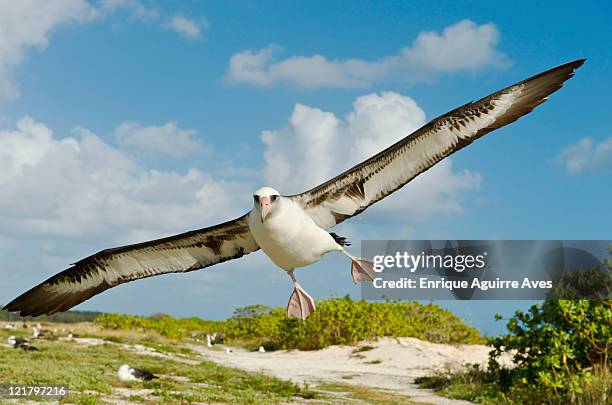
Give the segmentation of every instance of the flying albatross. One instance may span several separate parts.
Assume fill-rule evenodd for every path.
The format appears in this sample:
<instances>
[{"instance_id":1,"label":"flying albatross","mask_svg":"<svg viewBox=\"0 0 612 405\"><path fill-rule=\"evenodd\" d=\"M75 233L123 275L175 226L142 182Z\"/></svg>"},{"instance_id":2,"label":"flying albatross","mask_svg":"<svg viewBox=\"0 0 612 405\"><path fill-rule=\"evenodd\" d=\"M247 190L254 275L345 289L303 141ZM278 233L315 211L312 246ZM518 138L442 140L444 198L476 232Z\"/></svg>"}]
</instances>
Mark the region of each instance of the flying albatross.
<instances>
[{"instance_id":1,"label":"flying albatross","mask_svg":"<svg viewBox=\"0 0 612 405\"><path fill-rule=\"evenodd\" d=\"M327 232L330 228L363 211L373 204L394 192L443 159L488 133L512 122L531 111L561 87L585 61L581 59L556 67L494 93L475 102L470 102L435 119L381 152L328 181L300 194L284 196L272 187L262 187L253 194L253 210L239 218L214 226L152 241L104 250L77 262L71 267L55 275L21 295L5 306L6 310L18 312L23 316L36 316L64 311L112 287L134 280L169 273L189 272L241 257L261 248L270 259L291 277L294 288L287 307L287 315L304 319L315 310L315 302L298 283L294 275L294 269L316 263L328 252L341 252L350 259L352 277L355 282L373 280L372 264L369 260L353 256L345 250L346 239Z\"/></svg>"}]
</instances>

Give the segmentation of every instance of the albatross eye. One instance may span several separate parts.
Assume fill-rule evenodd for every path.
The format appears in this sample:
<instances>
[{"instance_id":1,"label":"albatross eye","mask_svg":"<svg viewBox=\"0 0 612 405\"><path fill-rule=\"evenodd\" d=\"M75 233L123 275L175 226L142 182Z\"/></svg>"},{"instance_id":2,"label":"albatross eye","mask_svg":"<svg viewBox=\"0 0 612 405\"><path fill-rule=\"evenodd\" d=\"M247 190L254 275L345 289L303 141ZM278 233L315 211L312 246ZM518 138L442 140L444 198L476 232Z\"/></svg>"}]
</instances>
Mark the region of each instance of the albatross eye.
<instances>
[{"instance_id":1,"label":"albatross eye","mask_svg":"<svg viewBox=\"0 0 612 405\"><path fill-rule=\"evenodd\" d=\"M279 195L272 195L271 198L274 203L279 197Z\"/></svg>"},{"instance_id":2,"label":"albatross eye","mask_svg":"<svg viewBox=\"0 0 612 405\"><path fill-rule=\"evenodd\" d=\"M253 198L256 203L260 202L259 201L259 197L258 195L254 195Z\"/></svg>"}]
</instances>

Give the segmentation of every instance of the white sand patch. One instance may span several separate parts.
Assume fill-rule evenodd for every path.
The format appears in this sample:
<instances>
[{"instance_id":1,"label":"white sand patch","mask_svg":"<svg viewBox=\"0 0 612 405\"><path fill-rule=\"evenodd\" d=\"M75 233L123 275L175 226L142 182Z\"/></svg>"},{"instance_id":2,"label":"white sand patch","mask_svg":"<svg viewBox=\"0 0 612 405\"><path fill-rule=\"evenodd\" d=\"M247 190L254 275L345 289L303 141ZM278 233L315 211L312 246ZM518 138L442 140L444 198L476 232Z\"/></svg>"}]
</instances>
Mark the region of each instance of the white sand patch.
<instances>
[{"instance_id":1,"label":"white sand patch","mask_svg":"<svg viewBox=\"0 0 612 405\"><path fill-rule=\"evenodd\" d=\"M103 339L95 338L74 338L74 342L75 342L80 345L89 346L97 346L106 344L110 343L112 343Z\"/></svg>"},{"instance_id":2,"label":"white sand patch","mask_svg":"<svg viewBox=\"0 0 612 405\"><path fill-rule=\"evenodd\" d=\"M422 389L414 384L414 378L429 375L438 370L448 369L457 370L465 364L478 364L486 368L490 347L483 345L453 345L432 343L413 338L386 338L373 342L361 343L373 346L372 350L354 353L357 346L332 346L318 351L299 351L251 352L235 348L231 354L210 349L204 346L189 345L191 349L199 353L205 358L223 365L236 367L244 370L261 372L298 383L306 382L315 386L319 381L328 381L363 386L379 390L387 390L394 393L409 396L413 401L437 404L466 404L470 402L447 399L440 397L427 390Z\"/></svg>"}]
</instances>

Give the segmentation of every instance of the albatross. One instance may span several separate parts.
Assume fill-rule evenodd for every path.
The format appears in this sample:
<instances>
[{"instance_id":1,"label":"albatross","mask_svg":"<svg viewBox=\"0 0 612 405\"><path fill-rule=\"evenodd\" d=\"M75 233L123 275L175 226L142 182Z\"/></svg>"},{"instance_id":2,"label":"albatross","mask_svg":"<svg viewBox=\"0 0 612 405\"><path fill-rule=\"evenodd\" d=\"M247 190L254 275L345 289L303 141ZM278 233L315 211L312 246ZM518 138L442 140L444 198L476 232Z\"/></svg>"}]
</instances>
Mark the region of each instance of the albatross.
<instances>
[{"instance_id":1,"label":"albatross","mask_svg":"<svg viewBox=\"0 0 612 405\"><path fill-rule=\"evenodd\" d=\"M491 94L477 101L465 104L433 120L386 149L328 181L300 194L285 196L272 187L262 187L253 194L253 209L243 216L217 225L147 242L103 250L76 263L19 296L3 308L9 311L18 312L23 316L36 316L64 311L108 289L130 281L168 273L185 273L241 257L260 249L291 278L294 287L287 306L287 316L305 319L315 310L315 302L297 281L293 270L318 262L326 253L339 252L351 260L351 273L354 282L374 280L372 261L351 255L345 248L348 244L346 239L330 232L329 229L356 215L397 190L445 158L490 132L513 122L532 111L563 85L586 60L580 59L551 69Z\"/></svg>"}]
</instances>

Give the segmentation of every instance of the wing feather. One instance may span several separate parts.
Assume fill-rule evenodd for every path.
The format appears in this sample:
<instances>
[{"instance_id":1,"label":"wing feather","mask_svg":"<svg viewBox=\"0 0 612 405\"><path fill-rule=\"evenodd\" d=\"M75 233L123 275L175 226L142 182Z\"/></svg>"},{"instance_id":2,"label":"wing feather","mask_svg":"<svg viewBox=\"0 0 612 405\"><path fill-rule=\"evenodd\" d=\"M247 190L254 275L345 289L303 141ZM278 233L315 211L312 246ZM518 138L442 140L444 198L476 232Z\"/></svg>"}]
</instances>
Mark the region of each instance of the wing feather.
<instances>
[{"instance_id":1,"label":"wing feather","mask_svg":"<svg viewBox=\"0 0 612 405\"><path fill-rule=\"evenodd\" d=\"M36 316L64 311L110 288L130 281L168 273L188 272L240 257L254 251L259 248L249 231L247 217L243 217L214 226L148 242L104 250L79 261L69 268L55 275L16 298L4 307L5 310L18 312L23 316Z\"/></svg>"},{"instance_id":2,"label":"wing feather","mask_svg":"<svg viewBox=\"0 0 612 405\"><path fill-rule=\"evenodd\" d=\"M383 151L332 179L308 191L289 197L301 204L310 217L322 228L328 229L357 214L402 187L418 175L427 170L444 158L466 146L489 132L513 122L547 100L549 95L561 88L564 82L574 75L574 71L584 63L583 59L562 65L544 72L494 93L478 101L468 103L437 118Z\"/></svg>"}]
</instances>

